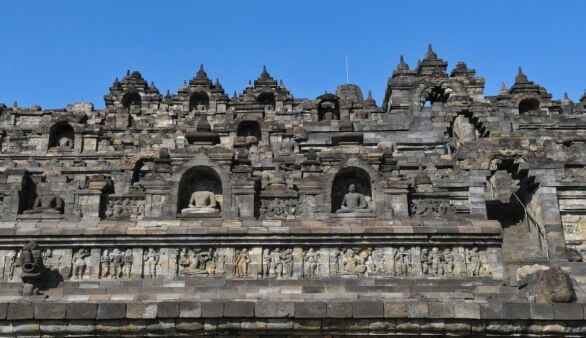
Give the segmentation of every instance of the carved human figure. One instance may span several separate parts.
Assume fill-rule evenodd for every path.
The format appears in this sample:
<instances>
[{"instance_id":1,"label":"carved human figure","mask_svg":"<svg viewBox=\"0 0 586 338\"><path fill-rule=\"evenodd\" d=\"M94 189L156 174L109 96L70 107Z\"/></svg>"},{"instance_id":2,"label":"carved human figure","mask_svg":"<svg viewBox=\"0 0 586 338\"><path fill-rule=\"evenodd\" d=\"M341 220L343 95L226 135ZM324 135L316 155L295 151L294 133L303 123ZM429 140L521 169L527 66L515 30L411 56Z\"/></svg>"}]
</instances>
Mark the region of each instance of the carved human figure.
<instances>
[{"instance_id":1,"label":"carved human figure","mask_svg":"<svg viewBox=\"0 0 586 338\"><path fill-rule=\"evenodd\" d=\"M434 247L431 252L429 256L429 258L431 266L431 271L434 277L435 276L439 276L441 273L441 254L438 248Z\"/></svg>"},{"instance_id":2,"label":"carved human figure","mask_svg":"<svg viewBox=\"0 0 586 338\"><path fill-rule=\"evenodd\" d=\"M293 272L293 259L292 248L291 250L290 248L283 251L281 256L281 260L283 267L283 276L291 277Z\"/></svg>"},{"instance_id":3,"label":"carved human figure","mask_svg":"<svg viewBox=\"0 0 586 338\"><path fill-rule=\"evenodd\" d=\"M87 263L85 258L89 256L89 252L85 249L81 248L74 254L72 258L73 266L73 274L72 279L83 279L87 267Z\"/></svg>"},{"instance_id":4,"label":"carved human figure","mask_svg":"<svg viewBox=\"0 0 586 338\"><path fill-rule=\"evenodd\" d=\"M281 249L277 248L275 248L271 253L271 258L270 275L275 276L275 275L280 278L283 277L283 269L282 254Z\"/></svg>"},{"instance_id":5,"label":"carved human figure","mask_svg":"<svg viewBox=\"0 0 586 338\"><path fill-rule=\"evenodd\" d=\"M426 276L429 272L429 256L428 249L426 248L422 248L421 250L420 259L422 271L422 275Z\"/></svg>"},{"instance_id":6,"label":"carved human figure","mask_svg":"<svg viewBox=\"0 0 586 338\"><path fill-rule=\"evenodd\" d=\"M451 249L450 248L446 248L443 253L443 274L446 275L452 275L454 270L454 257Z\"/></svg>"},{"instance_id":7,"label":"carved human figure","mask_svg":"<svg viewBox=\"0 0 586 338\"><path fill-rule=\"evenodd\" d=\"M73 145L73 140L70 138L66 136L63 136L59 138L57 144L59 148L64 149L71 149Z\"/></svg>"},{"instance_id":8,"label":"carved human figure","mask_svg":"<svg viewBox=\"0 0 586 338\"><path fill-rule=\"evenodd\" d=\"M355 191L356 189L354 184L350 184L348 188L348 193L345 194L342 202L340 208L335 212L338 213L365 212L370 212L369 206L366 199L364 195Z\"/></svg>"},{"instance_id":9,"label":"carved human figure","mask_svg":"<svg viewBox=\"0 0 586 338\"><path fill-rule=\"evenodd\" d=\"M187 248L183 248L179 251L178 260L179 273L186 273L189 267L190 267L191 261L189 255L188 249Z\"/></svg>"},{"instance_id":10,"label":"carved human figure","mask_svg":"<svg viewBox=\"0 0 586 338\"><path fill-rule=\"evenodd\" d=\"M125 255L118 249L116 248L112 251L111 258L112 278L117 279L121 277L122 275L122 268L124 263L123 259Z\"/></svg>"},{"instance_id":11,"label":"carved human figure","mask_svg":"<svg viewBox=\"0 0 586 338\"><path fill-rule=\"evenodd\" d=\"M124 277L130 279L131 277L132 268L133 262L133 254L132 249L127 249L124 254L123 258L123 262L122 273Z\"/></svg>"},{"instance_id":12,"label":"carved human figure","mask_svg":"<svg viewBox=\"0 0 586 338\"><path fill-rule=\"evenodd\" d=\"M398 276L407 276L408 272L409 262L409 252L406 251L404 247L400 247L395 254L395 275Z\"/></svg>"},{"instance_id":13,"label":"carved human figure","mask_svg":"<svg viewBox=\"0 0 586 338\"><path fill-rule=\"evenodd\" d=\"M63 213L63 209L64 203L62 198L54 194L43 194L36 197L32 209L22 212L25 214L59 214Z\"/></svg>"},{"instance_id":14,"label":"carved human figure","mask_svg":"<svg viewBox=\"0 0 586 338\"><path fill-rule=\"evenodd\" d=\"M365 250L366 259L365 263L366 269L366 274L371 274L376 272L376 265L371 251L369 250Z\"/></svg>"},{"instance_id":15,"label":"carved human figure","mask_svg":"<svg viewBox=\"0 0 586 338\"><path fill-rule=\"evenodd\" d=\"M292 138L289 137L284 139L283 140L280 144L279 149L279 153L286 155L287 155L300 152L299 151L299 146L297 142Z\"/></svg>"},{"instance_id":16,"label":"carved human figure","mask_svg":"<svg viewBox=\"0 0 586 338\"><path fill-rule=\"evenodd\" d=\"M270 250L268 248L264 248L266 249L263 249L262 260L262 273L264 277L268 277L270 273L271 263L272 258Z\"/></svg>"},{"instance_id":17,"label":"carved human figure","mask_svg":"<svg viewBox=\"0 0 586 338\"><path fill-rule=\"evenodd\" d=\"M215 213L219 212L218 204L214 193L210 191L194 191L191 196L188 205L188 207L181 210L181 214L196 214Z\"/></svg>"},{"instance_id":18,"label":"carved human figure","mask_svg":"<svg viewBox=\"0 0 586 338\"><path fill-rule=\"evenodd\" d=\"M235 263L235 275L240 278L244 278L248 276L248 269L250 262L250 257L248 251L248 249L244 248L238 252L236 256Z\"/></svg>"},{"instance_id":19,"label":"carved human figure","mask_svg":"<svg viewBox=\"0 0 586 338\"><path fill-rule=\"evenodd\" d=\"M110 265L111 259L110 254L108 249L104 249L100 258L101 272L101 278L106 278L110 276Z\"/></svg>"},{"instance_id":20,"label":"carved human figure","mask_svg":"<svg viewBox=\"0 0 586 338\"><path fill-rule=\"evenodd\" d=\"M343 253L341 268L342 273L352 273L354 270L355 262L354 257L354 253L353 249L349 248Z\"/></svg>"},{"instance_id":21,"label":"carved human figure","mask_svg":"<svg viewBox=\"0 0 586 338\"><path fill-rule=\"evenodd\" d=\"M149 248L144 258L144 264L146 268L146 272L145 277L151 278L155 278L157 274L157 266L159 262L160 256L158 252L156 252L153 248Z\"/></svg>"},{"instance_id":22,"label":"carved human figure","mask_svg":"<svg viewBox=\"0 0 586 338\"><path fill-rule=\"evenodd\" d=\"M328 121L332 120L336 120L337 119L336 115L333 111L329 110L330 111L326 111L323 115L323 120Z\"/></svg>"},{"instance_id":23,"label":"carved human figure","mask_svg":"<svg viewBox=\"0 0 586 338\"><path fill-rule=\"evenodd\" d=\"M468 249L466 251L466 258L467 272L469 276L479 276L480 269L481 265L479 252L477 247L472 247L474 248Z\"/></svg>"},{"instance_id":24,"label":"carved human figure","mask_svg":"<svg viewBox=\"0 0 586 338\"><path fill-rule=\"evenodd\" d=\"M318 253L312 249L314 248L309 248L307 252L305 253L304 258L304 276L307 277L314 277L316 274L318 263L317 265L318 261L319 253Z\"/></svg>"}]
</instances>

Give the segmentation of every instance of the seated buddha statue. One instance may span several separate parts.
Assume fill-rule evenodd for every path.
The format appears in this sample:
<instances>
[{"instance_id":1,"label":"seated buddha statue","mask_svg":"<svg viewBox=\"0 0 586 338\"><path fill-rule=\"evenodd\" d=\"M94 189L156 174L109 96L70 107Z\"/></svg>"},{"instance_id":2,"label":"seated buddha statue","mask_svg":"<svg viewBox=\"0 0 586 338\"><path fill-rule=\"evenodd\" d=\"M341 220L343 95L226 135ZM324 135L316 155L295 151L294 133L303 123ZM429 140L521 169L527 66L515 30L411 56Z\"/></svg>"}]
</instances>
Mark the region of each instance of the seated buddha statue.
<instances>
[{"instance_id":1,"label":"seated buddha statue","mask_svg":"<svg viewBox=\"0 0 586 338\"><path fill-rule=\"evenodd\" d=\"M22 212L25 214L59 214L63 213L63 208L64 204L63 199L56 195L52 194L44 194L36 197L32 209Z\"/></svg>"},{"instance_id":2,"label":"seated buddha statue","mask_svg":"<svg viewBox=\"0 0 586 338\"><path fill-rule=\"evenodd\" d=\"M188 207L181 210L181 214L194 214L215 213L219 212L218 204L215 197L215 193L208 191L197 191L192 193L191 197L188 204Z\"/></svg>"},{"instance_id":3,"label":"seated buddha statue","mask_svg":"<svg viewBox=\"0 0 586 338\"><path fill-rule=\"evenodd\" d=\"M345 194L340 208L335 213L347 213L366 212L370 212L371 210L367 201L364 195L355 191L355 184L350 184L348 188L348 193Z\"/></svg>"}]
</instances>

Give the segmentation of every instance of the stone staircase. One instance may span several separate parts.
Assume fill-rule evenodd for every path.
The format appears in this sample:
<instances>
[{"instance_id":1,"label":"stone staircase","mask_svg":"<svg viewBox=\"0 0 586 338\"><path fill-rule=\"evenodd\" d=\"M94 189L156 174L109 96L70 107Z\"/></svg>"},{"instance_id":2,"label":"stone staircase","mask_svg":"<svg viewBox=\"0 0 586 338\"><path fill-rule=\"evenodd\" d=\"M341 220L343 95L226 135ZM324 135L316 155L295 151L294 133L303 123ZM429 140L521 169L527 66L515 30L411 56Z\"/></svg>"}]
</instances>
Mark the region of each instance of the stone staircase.
<instances>
[{"instance_id":1,"label":"stone staircase","mask_svg":"<svg viewBox=\"0 0 586 338\"><path fill-rule=\"evenodd\" d=\"M534 228L530 233L528 230L527 225L523 220L511 226L504 227L503 232L503 256L505 263L515 263L519 262L528 263L534 263L547 262L547 258L543 253L539 246L538 234L536 234Z\"/></svg>"}]
</instances>

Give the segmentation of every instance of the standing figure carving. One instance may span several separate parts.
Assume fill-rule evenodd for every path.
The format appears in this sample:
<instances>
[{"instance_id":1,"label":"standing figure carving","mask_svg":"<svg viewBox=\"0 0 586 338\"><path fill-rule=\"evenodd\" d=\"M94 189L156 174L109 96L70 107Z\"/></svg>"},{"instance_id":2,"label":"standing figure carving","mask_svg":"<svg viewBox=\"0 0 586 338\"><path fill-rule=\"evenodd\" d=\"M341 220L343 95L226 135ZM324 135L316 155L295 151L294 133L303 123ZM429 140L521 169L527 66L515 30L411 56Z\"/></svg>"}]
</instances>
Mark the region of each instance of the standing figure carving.
<instances>
[{"instance_id":1,"label":"standing figure carving","mask_svg":"<svg viewBox=\"0 0 586 338\"><path fill-rule=\"evenodd\" d=\"M248 276L248 272L250 261L250 256L247 248L243 248L243 249L238 252L237 252L235 260L235 273L236 277L243 278L249 277Z\"/></svg>"}]
</instances>

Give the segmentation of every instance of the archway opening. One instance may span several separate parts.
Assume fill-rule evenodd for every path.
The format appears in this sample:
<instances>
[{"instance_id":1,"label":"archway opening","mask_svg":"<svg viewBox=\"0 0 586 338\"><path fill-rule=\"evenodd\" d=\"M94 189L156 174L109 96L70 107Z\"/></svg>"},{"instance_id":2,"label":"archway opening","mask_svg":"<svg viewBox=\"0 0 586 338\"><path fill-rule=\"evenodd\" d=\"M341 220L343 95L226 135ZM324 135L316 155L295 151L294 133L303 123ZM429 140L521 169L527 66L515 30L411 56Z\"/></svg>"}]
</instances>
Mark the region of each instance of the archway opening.
<instances>
[{"instance_id":1,"label":"archway opening","mask_svg":"<svg viewBox=\"0 0 586 338\"><path fill-rule=\"evenodd\" d=\"M184 173L179 183L179 187L177 203L177 211L179 212L184 208L188 207L192 194L196 192L210 192L214 194L217 202L217 207L221 209L223 202L222 187L222 183L220 178L216 171L206 166L198 166L190 169Z\"/></svg>"},{"instance_id":2,"label":"archway opening","mask_svg":"<svg viewBox=\"0 0 586 338\"><path fill-rule=\"evenodd\" d=\"M207 110L209 106L209 96L204 92L195 92L191 94L189 102L189 111L198 110Z\"/></svg>"},{"instance_id":3,"label":"archway opening","mask_svg":"<svg viewBox=\"0 0 586 338\"><path fill-rule=\"evenodd\" d=\"M140 108L142 104L142 100L139 93L132 91L134 92L129 92L125 94L122 98L121 102L124 108L128 109L135 108Z\"/></svg>"},{"instance_id":4,"label":"archway opening","mask_svg":"<svg viewBox=\"0 0 586 338\"><path fill-rule=\"evenodd\" d=\"M529 98L521 101L518 108L519 110L519 114L523 114L535 112L538 112L540 107L540 101L534 98Z\"/></svg>"},{"instance_id":5,"label":"archway opening","mask_svg":"<svg viewBox=\"0 0 586 338\"><path fill-rule=\"evenodd\" d=\"M74 137L75 133L73 127L69 123L65 122L61 122L53 125L50 130L49 143L49 149L53 148L55 149L68 150L72 150L74 145Z\"/></svg>"},{"instance_id":6,"label":"archway opening","mask_svg":"<svg viewBox=\"0 0 586 338\"><path fill-rule=\"evenodd\" d=\"M344 197L349 191L351 185L354 185L354 193L359 193L369 200L369 207L372 207L372 190L370 176L365 170L357 167L347 167L349 168L344 168L337 173L332 184L331 197L331 211L335 212L341 208Z\"/></svg>"}]
</instances>

